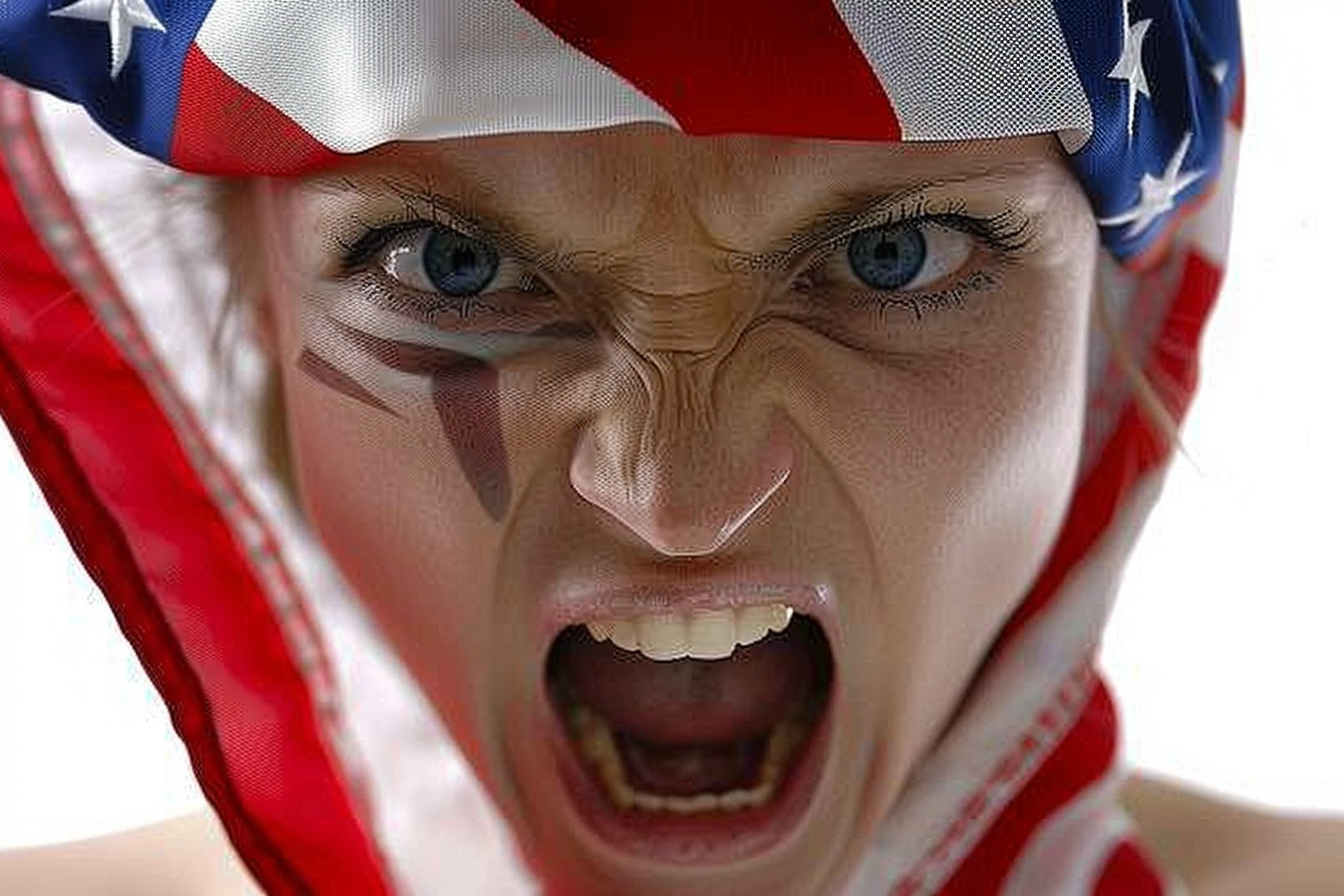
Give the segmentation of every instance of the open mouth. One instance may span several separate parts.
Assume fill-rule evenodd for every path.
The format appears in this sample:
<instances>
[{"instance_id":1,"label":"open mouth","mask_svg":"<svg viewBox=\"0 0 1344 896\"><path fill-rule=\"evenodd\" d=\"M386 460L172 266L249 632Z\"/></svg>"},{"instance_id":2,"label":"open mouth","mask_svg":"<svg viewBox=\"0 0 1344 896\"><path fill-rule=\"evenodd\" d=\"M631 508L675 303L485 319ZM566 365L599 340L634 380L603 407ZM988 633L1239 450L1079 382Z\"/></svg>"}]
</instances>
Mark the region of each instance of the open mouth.
<instances>
[{"instance_id":1,"label":"open mouth","mask_svg":"<svg viewBox=\"0 0 1344 896\"><path fill-rule=\"evenodd\" d=\"M826 637L816 621L781 603L591 621L565 628L554 641L547 658L546 677L551 703L566 736L557 738L561 772L580 815L604 839L620 849L662 858L737 859L770 847L792 831L812 801L823 761L834 664Z\"/></svg>"}]
</instances>

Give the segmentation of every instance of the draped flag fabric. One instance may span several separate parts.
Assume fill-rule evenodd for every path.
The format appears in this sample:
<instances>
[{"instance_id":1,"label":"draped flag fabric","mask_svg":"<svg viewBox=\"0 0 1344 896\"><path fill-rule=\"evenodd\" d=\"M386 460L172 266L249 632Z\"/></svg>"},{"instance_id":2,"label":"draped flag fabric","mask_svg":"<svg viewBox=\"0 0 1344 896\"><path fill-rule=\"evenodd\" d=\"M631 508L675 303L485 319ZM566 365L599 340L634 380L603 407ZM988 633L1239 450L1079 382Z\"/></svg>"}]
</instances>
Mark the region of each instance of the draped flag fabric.
<instances>
[{"instance_id":1,"label":"draped flag fabric","mask_svg":"<svg viewBox=\"0 0 1344 896\"><path fill-rule=\"evenodd\" d=\"M154 9L149 0L82 0L58 7L45 0L8 0L0 9L0 72L83 105L120 141L179 168L216 173L292 173L390 141L529 130L576 130L633 121L661 121L693 134L736 132L876 140L955 140L1060 131L1092 196L1108 247L1125 259L1144 251L1162 231L1159 221L1204 190L1204 178L1218 170L1224 122L1240 80L1236 6L1223 0L987 3L932 0L878 3L861 0L661 4L489 0L477 3L183 0Z\"/></svg>"},{"instance_id":2,"label":"draped flag fabric","mask_svg":"<svg viewBox=\"0 0 1344 896\"><path fill-rule=\"evenodd\" d=\"M181 174L295 176L392 141L659 122L693 135L748 133L875 141L943 141L1055 133L1091 201L1108 260L1105 301L1178 421L1194 393L1199 335L1217 294L1225 261L1243 87L1235 0L793 0L640 4L610 0L0 0L0 89L0 407L38 481L165 701L207 796L249 869L270 894L427 896L478 860L495 892L526 892L530 884L486 802L384 644L354 620L353 598L303 520L285 508L250 415L221 413L212 402L209 334L179 312L183 294L205 308L222 306L227 273L199 213L177 229L196 242L201 265L189 275L122 249L107 209L159 194ZM985 672L858 873L853 894L1168 894L1182 892L1148 857L1114 798L1123 769L1115 711L1093 661L1121 567L1157 494L1173 446L1142 407L1112 350L1092 344L1083 464L1066 521L1040 578L995 642ZM239 389L261 395L257 349L240 347L234 361ZM469 819L481 819L495 839L463 833Z\"/></svg>"}]
</instances>

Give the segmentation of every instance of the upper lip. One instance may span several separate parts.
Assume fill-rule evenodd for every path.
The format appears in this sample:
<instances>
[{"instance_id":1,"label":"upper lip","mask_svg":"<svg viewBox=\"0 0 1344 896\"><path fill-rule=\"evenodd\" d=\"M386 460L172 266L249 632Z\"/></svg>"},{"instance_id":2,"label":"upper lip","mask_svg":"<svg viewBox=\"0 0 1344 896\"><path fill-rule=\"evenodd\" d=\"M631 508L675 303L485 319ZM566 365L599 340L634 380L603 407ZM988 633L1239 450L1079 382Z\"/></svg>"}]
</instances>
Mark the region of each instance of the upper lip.
<instances>
[{"instance_id":1,"label":"upper lip","mask_svg":"<svg viewBox=\"0 0 1344 896\"><path fill-rule=\"evenodd\" d=\"M548 590L542 601L539 632L542 654L565 627L595 620L782 603L817 620L831 643L835 644L836 610L831 588L824 583L800 581L795 577L772 575L768 570L739 568L693 574L662 571L633 573L629 575L563 580Z\"/></svg>"}]
</instances>

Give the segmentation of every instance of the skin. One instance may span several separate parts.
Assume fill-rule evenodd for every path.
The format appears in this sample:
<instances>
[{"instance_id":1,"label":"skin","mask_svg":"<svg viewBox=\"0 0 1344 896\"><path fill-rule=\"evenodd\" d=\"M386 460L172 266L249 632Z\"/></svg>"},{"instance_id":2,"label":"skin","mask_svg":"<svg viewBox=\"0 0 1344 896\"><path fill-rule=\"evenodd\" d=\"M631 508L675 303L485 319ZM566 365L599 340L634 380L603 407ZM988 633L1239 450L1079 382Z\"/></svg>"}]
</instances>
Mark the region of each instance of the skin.
<instances>
[{"instance_id":1,"label":"skin","mask_svg":"<svg viewBox=\"0 0 1344 896\"><path fill-rule=\"evenodd\" d=\"M838 889L952 712L999 628L1030 587L1062 521L1081 445L1086 340L1097 243L1091 211L1051 137L941 145L843 143L759 137L686 138L656 126L635 126L578 134L514 135L385 147L323 177L258 185L252 205L262 242L269 339L280 375L299 496L311 522L490 790L534 866L561 893L823 894ZM825 587L835 611L836 734L817 799L799 834L762 858L716 865L662 863L609 850L572 822L539 724L547 710L537 629L538 596L563 579L615 584L656 568L684 574L749 567ZM359 236L358 221L453 216L512 221L499 237L545 289L492 297L512 317L464 318L453 312L410 327L447 333L451 347L425 352L375 334L370 280L345 276L335 256ZM879 314L854 302L867 292L844 266L845 247L802 251L786 237L838 196L905 194L905 208L1026 221L1029 244L1009 256L968 235L969 255L924 290L948 307L914 312L908 301ZM408 187L433 191L432 201L407 199ZM824 276L804 272L829 256Z\"/></svg>"},{"instance_id":2,"label":"skin","mask_svg":"<svg viewBox=\"0 0 1344 896\"><path fill-rule=\"evenodd\" d=\"M1344 819L1312 815L1275 815L1240 800L1234 802L1160 778L1134 775L1126 783L1121 799L1156 861L1179 877L1193 896L1256 896L1269 892L1285 896L1317 896L1331 891L1344 874ZM214 815L208 811L86 840L0 852L0 890L18 893L39 892L53 896L85 896L90 892L144 896L261 896L262 892L243 865ZM171 863L160 860L164 854L175 856Z\"/></svg>"}]
</instances>

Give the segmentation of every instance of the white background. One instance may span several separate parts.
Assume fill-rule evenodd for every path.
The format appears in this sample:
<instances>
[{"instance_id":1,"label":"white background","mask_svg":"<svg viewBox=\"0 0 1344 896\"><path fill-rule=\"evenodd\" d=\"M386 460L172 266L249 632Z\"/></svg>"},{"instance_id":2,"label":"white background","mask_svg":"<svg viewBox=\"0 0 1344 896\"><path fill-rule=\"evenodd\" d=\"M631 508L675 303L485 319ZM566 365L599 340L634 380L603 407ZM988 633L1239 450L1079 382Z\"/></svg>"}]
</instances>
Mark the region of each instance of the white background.
<instances>
[{"instance_id":1,"label":"white background","mask_svg":"<svg viewBox=\"0 0 1344 896\"><path fill-rule=\"evenodd\" d=\"M1344 197L1332 124L1341 15L1331 3L1312 6L1309 23L1287 6L1252 1L1243 11L1250 73L1248 110L1228 282L1205 337L1203 384L1186 425L1184 442L1196 465L1179 458L1132 562L1104 644L1103 665L1118 692L1127 750L1134 764L1229 794L1283 808L1344 810L1344 427L1344 253L1341 244ZM0 438L0 848L76 838L144 824L205 806L164 712L100 597L77 564L7 436Z\"/></svg>"}]
</instances>

